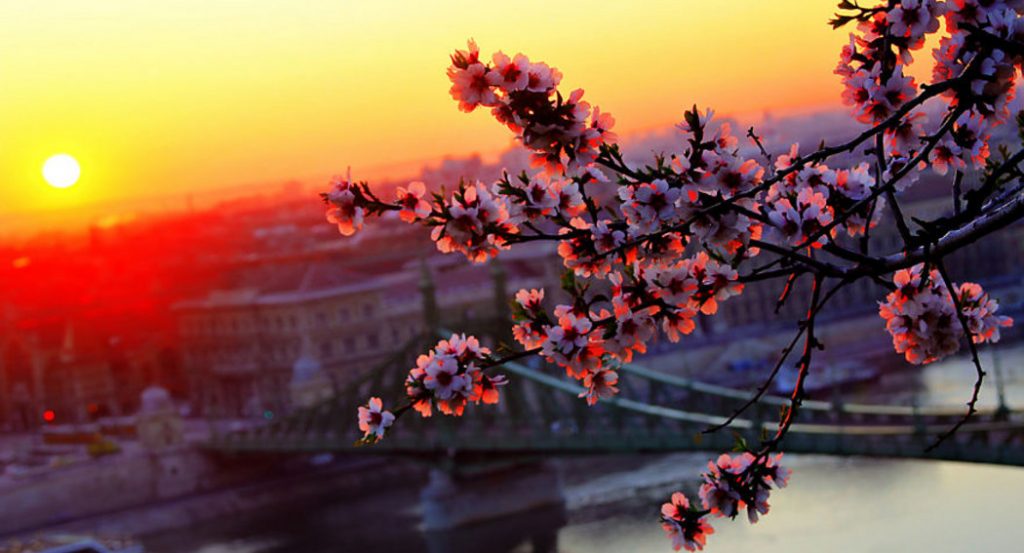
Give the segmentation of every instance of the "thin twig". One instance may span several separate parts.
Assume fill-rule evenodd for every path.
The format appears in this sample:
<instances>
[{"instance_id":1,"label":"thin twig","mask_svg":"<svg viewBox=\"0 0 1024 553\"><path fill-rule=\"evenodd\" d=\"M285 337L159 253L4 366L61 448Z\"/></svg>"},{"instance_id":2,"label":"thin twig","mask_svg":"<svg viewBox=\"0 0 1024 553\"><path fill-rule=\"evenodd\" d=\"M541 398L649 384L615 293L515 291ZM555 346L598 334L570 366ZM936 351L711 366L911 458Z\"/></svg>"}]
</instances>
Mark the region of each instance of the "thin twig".
<instances>
[{"instance_id":1,"label":"thin twig","mask_svg":"<svg viewBox=\"0 0 1024 553\"><path fill-rule=\"evenodd\" d=\"M813 325L813 315L809 314L808 318L801 322L795 336L783 351L772 370L756 391L754 395L732 413L724 422L705 429L703 433L714 432L728 426L740 415L759 401L764 395L788 357L805 331L809 330L809 325ZM843 287L852 281L846 280L841 280L813 308L814 313L820 312L832 297ZM816 292L812 291L812 301L816 300Z\"/></svg>"},{"instance_id":2,"label":"thin twig","mask_svg":"<svg viewBox=\"0 0 1024 553\"><path fill-rule=\"evenodd\" d=\"M976 377L971 397L967 404L967 412L958 420L956 424L937 438L931 445L926 448L926 452L931 452L947 439L956 433L962 425L966 423L977 411L976 406L980 393L983 381L986 374L982 366L974 339L974 335L970 328L963 309L962 303L952 280L948 274L941 257L937 257L934 262L950 295L957 313L957 317L966 337L976 373Z\"/></svg>"},{"instance_id":3,"label":"thin twig","mask_svg":"<svg viewBox=\"0 0 1024 553\"><path fill-rule=\"evenodd\" d=\"M823 280L821 276L817 275L812 283L812 294L807 318L803 352L799 361L797 379L790 397L790 404L779 424L778 429L774 437L765 444L762 449L766 452L773 451L788 431L794 421L805 394L805 382L809 373L813 352L819 345L815 336L815 317L818 311L817 305Z\"/></svg>"}]
</instances>

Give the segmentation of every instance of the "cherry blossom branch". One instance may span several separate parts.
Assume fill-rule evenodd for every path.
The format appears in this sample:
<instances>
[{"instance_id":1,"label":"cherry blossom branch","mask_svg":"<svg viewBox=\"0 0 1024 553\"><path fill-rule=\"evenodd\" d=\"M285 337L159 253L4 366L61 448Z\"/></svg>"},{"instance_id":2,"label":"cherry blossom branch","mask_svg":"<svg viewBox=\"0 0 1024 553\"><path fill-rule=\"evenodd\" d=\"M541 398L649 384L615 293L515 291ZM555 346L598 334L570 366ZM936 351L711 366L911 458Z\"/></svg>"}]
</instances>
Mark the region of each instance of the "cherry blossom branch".
<instances>
[{"instance_id":1,"label":"cherry blossom branch","mask_svg":"<svg viewBox=\"0 0 1024 553\"><path fill-rule=\"evenodd\" d=\"M791 248L779 246L773 243L760 240L751 240L751 245L780 255L795 262L803 265L816 272L825 276L840 277L845 273L842 269L826 262L820 261L806 255L799 253L796 248Z\"/></svg>"},{"instance_id":2,"label":"cherry blossom branch","mask_svg":"<svg viewBox=\"0 0 1024 553\"><path fill-rule=\"evenodd\" d=\"M839 215L831 222L812 234L802 243L796 247L801 248L809 247L818 239L825 236L837 227L845 222L855 213L856 209L862 207L875 200L883 194L888 192L920 163L927 159L928 155L941 138L950 131L956 120L956 116L947 116L943 125L935 134L931 136L920 152L892 175L883 185L877 187L866 197L856 202L845 212ZM953 111L957 116L967 108L959 108Z\"/></svg>"},{"instance_id":3,"label":"cherry blossom branch","mask_svg":"<svg viewBox=\"0 0 1024 553\"><path fill-rule=\"evenodd\" d=\"M815 333L815 320L835 293L851 282L869 278L888 292L878 309L897 351L913 363L928 363L956 352L964 331L977 361L975 342L997 341L999 329L1012 323L977 283L952 284L941 265L942 257L1024 217L1024 199L1018 186L1003 186L1022 177L1024 150L996 165L988 160L991 129L1007 120L1020 58L1006 58L1001 42L968 27L1015 43L1019 13L997 1L985 6L894 0L869 8L844 0L833 24L860 23L835 70L843 79L845 102L868 128L846 141L799 155L797 144L775 157L751 127L746 132L758 153L743 152L727 123L711 126L712 111L685 111L683 150L636 167L626 162L613 134L614 119L583 99L583 90L560 91L561 72L545 64L499 52L486 62L474 43L454 54L448 71L452 96L464 112L484 107L528 149L537 174L506 175L494 184L460 182L454 191L427 196L422 182L399 188L395 202L381 201L366 184L337 180L326 197L329 217L346 236L361 228L365 216L397 211L400 219L427 226L440 251L461 253L474 262L483 262L522 242L553 241L566 269L561 285L570 300L547 311L542 290L520 290L513 305L513 335L524 351L495 356L474 337L455 334L420 357L405 382L407 403L391 414L376 397L358 411L366 440L380 439L396 417L413 408L426 417L434 410L458 416L469 402L497 403L504 378L485 371L513 359L537 354L583 384L589 405L618 393L617 363L628 362L660 334L673 342L694 331L696 316L716 314L721 303L743 292L745 283L783 279L776 309L791 300L798 278L808 273L813 280L806 315L766 379L718 430L761 399L802 339L797 379L773 437L762 439L756 451L740 442L738 456L723 455L702 474L701 506L692 506L681 492L662 508L662 523L677 548L700 549L712 530L705 516L735 516L744 507L752 522L767 511L767 490L784 485L788 474L774 455L799 413L815 349L822 347ZM898 195L929 167L940 175L953 169L953 215L928 221L907 218ZM905 70L928 35L937 32L944 14L947 26L935 52L934 83L918 86ZM881 256L872 252L868 234L887 206L903 241L900 251ZM940 95L948 98L945 114L934 134L924 133L921 106ZM985 183L960 197L964 169L987 164L991 168ZM861 163L839 168L825 165L842 153L856 154ZM859 248L841 245L840 232L860 238ZM608 181L601 168L614 172L616 181L600 190L594 183ZM973 413L982 381L979 377L968 410ZM769 258L763 264L750 261L763 253Z\"/></svg>"},{"instance_id":4,"label":"cherry blossom branch","mask_svg":"<svg viewBox=\"0 0 1024 553\"><path fill-rule=\"evenodd\" d=\"M871 274L886 274L927 261L934 257L941 258L1011 224L1024 218L1024 195L1019 195L1005 204L955 230L949 231L946 235L929 245L920 246L911 251L894 254L880 258L878 263L853 267L845 271L848 277Z\"/></svg>"},{"instance_id":5,"label":"cherry blossom branch","mask_svg":"<svg viewBox=\"0 0 1024 553\"><path fill-rule=\"evenodd\" d=\"M1016 55L1024 55L1024 43L1002 37L979 27L977 25L965 22L960 22L957 27L968 31L971 37L980 41L991 48L997 48Z\"/></svg>"}]
</instances>

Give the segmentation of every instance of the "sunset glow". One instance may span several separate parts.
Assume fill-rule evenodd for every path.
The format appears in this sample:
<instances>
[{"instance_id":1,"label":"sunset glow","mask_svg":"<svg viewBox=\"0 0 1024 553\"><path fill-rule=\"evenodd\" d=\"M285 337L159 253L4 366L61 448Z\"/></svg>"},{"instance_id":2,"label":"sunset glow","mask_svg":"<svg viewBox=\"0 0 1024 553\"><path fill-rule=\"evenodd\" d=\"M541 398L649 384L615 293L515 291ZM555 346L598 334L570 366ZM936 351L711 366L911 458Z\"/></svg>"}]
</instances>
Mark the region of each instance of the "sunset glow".
<instances>
[{"instance_id":1,"label":"sunset glow","mask_svg":"<svg viewBox=\"0 0 1024 553\"><path fill-rule=\"evenodd\" d=\"M768 3L746 0L724 4L696 1L613 3L527 1L512 10L501 4L467 5L451 1L367 3L316 1L297 6L279 2L216 3L182 0L168 4L128 2L81 3L75 0L48 0L45 4L12 2L0 5L0 69L6 80L0 111L0 183L30 183L53 148L73 152L89 170L89 182L75 187L78 193L56 199L35 186L0 186L0 213L59 208L94 211L90 206L162 196L182 207L185 195L230 187L273 185L295 178L314 185L351 164L355 178L402 177L445 155L496 154L510 145L509 136L482 114L462 115L450 101L445 70L450 52L472 37L487 51L523 52L543 59L562 70L568 87L585 87L589 99L616 116L618 130L623 136L668 127L691 105L713 106L719 113L758 114L838 106L839 84L831 72L847 34L827 29L835 3L790 0ZM586 36L568 36L564 22L570 20Z\"/></svg>"},{"instance_id":2,"label":"sunset glow","mask_svg":"<svg viewBox=\"0 0 1024 553\"><path fill-rule=\"evenodd\" d=\"M249 0L10 0L0 3L0 492L0 552L84 551L190 553L262 543L281 551L325 550L487 553L586 551L818 553L1022 550L1015 492L1024 486L1024 44L1024 0L577 0L461 1Z\"/></svg>"}]
</instances>

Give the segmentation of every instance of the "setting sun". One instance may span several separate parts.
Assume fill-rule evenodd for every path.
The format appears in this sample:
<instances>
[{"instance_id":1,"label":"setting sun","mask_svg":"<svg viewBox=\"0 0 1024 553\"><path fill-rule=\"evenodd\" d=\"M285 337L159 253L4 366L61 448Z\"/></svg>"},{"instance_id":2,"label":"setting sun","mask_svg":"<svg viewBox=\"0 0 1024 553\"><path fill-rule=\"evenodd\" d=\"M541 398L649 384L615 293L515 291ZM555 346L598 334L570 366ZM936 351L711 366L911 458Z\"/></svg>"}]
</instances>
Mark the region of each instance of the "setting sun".
<instances>
[{"instance_id":1,"label":"setting sun","mask_svg":"<svg viewBox=\"0 0 1024 553\"><path fill-rule=\"evenodd\" d=\"M78 181L80 174L80 167L78 162L71 156L67 154L58 154L47 159L43 166L42 171L44 178L48 184L56 188L67 188L74 185Z\"/></svg>"}]
</instances>

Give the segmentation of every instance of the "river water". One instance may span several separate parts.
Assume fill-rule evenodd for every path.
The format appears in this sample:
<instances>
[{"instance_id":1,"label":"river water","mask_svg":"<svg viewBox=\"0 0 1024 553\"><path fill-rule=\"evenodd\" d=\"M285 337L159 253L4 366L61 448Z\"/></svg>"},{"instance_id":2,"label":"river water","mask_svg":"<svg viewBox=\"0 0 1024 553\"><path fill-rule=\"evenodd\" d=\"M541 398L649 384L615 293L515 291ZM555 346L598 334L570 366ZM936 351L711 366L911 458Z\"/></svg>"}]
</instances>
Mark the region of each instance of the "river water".
<instances>
[{"instance_id":1,"label":"river water","mask_svg":"<svg viewBox=\"0 0 1024 553\"><path fill-rule=\"evenodd\" d=\"M693 482L708 454L682 454L555 460L564 473L568 512L551 510L519 515L449 534L424 534L418 530L418 490L399 486L296 510L222 520L143 540L154 553L405 552L595 552L667 552L672 550L656 521L658 506L679 482ZM795 471L788 488L773 494L771 512L754 526L741 519L715 521L716 532L709 540L709 551L775 553L950 552L1007 553L1024 551L1024 527L1020 499L1024 491L1024 469L946 462L790 455L785 460ZM916 401L922 404L956 405L966 400L974 373L967 359L959 358L928 367L921 373L895 373L874 384L870 398L862 392L855 400ZM1008 406L1024 408L1024 345L1001 349L998 358ZM991 355L984 358L991 377L983 391L981 404L995 406L997 396Z\"/></svg>"}]
</instances>

